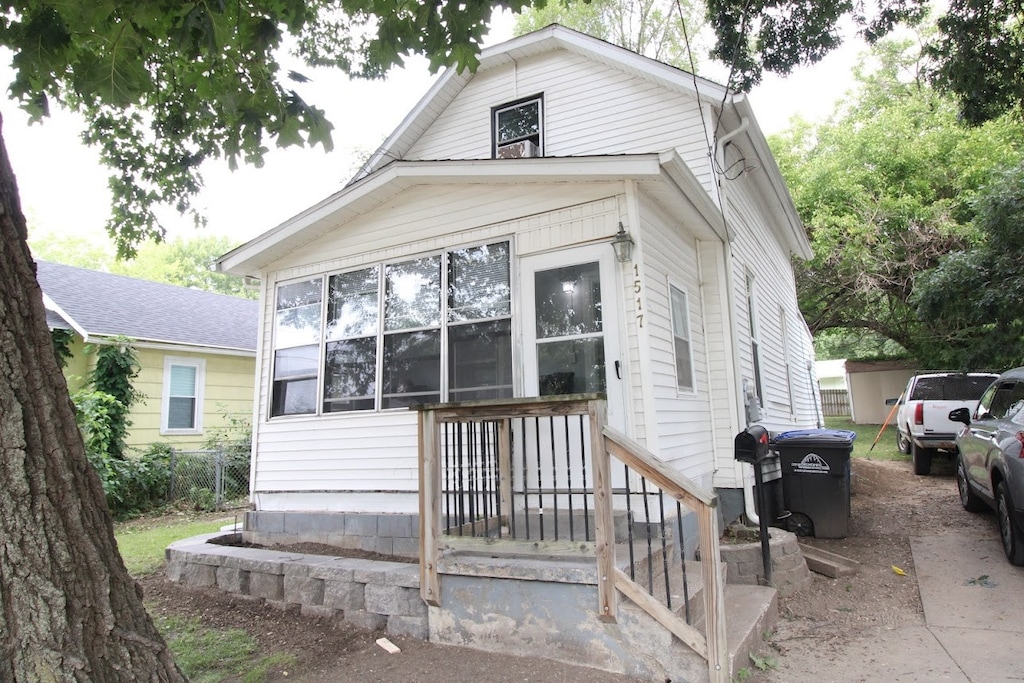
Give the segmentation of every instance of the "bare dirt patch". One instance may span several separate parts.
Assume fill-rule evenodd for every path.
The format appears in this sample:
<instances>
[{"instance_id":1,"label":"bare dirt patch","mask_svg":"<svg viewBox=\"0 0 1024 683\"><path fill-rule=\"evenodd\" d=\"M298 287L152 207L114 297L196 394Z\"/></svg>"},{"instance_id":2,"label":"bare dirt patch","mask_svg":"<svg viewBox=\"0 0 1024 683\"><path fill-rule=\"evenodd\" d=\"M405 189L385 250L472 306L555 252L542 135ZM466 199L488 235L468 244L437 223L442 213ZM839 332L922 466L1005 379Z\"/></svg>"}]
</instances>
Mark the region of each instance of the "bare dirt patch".
<instances>
[{"instance_id":1,"label":"bare dirt patch","mask_svg":"<svg viewBox=\"0 0 1024 683\"><path fill-rule=\"evenodd\" d=\"M931 476L915 476L908 462L856 459L852 463L852 512L848 536L843 539L804 539L800 542L837 553L860 562L860 568L854 575L833 579L815 573L809 589L779 600L780 621L769 642L778 669L758 673L748 681L791 681L786 669L813 670L814 662L827 669L832 656L857 639L898 637L900 627L925 625L910 542L913 537L936 534L950 528L967 529L980 535L995 534L993 516L986 514L972 514L964 511L959 503L952 462L936 460Z\"/></svg>"},{"instance_id":2,"label":"bare dirt patch","mask_svg":"<svg viewBox=\"0 0 1024 683\"><path fill-rule=\"evenodd\" d=\"M860 570L852 576L833 579L816 574L808 590L780 599L780 622L768 640L773 663L766 672L751 667L747 681L787 681L787 664L828 666L830 656L856 639L868 636L887 637L902 626L924 624L910 544L911 537L941 532L945 528L975 528L979 534L995 534L991 515L965 513L959 504L951 465L937 460L932 477L914 476L907 462L855 459L852 466L852 514L848 536L843 539L805 539L801 541L861 562ZM514 681L588 681L592 683L624 683L632 678L535 658L506 656L391 637L403 652L391 656L374 643L383 633L358 629L338 622L304 616L256 602L242 600L211 590L186 590L159 574L140 579L151 612L196 617L209 626L243 629L253 634L263 651L295 654L295 665L271 672L270 682L328 683L334 681L475 681L479 683ZM327 548L302 547L301 552L333 552Z\"/></svg>"}]
</instances>

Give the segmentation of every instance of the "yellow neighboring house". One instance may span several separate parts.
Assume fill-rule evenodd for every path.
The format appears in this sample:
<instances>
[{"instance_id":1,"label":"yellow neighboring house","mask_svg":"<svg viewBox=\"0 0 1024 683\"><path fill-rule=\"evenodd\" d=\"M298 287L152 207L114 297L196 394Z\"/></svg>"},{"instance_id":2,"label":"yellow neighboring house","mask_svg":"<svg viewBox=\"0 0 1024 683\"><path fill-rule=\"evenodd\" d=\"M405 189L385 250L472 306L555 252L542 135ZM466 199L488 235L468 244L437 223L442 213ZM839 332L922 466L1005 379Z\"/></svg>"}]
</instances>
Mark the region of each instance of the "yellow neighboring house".
<instances>
[{"instance_id":1,"label":"yellow neighboring house","mask_svg":"<svg viewBox=\"0 0 1024 683\"><path fill-rule=\"evenodd\" d=\"M141 368L133 386L145 396L132 410L127 446L140 449L160 440L181 448L192 449L200 447L213 431L226 426L231 419L251 420L253 406L258 309L256 301L47 262L37 261L37 277L42 288L50 329L73 329L72 356L64 372L72 393L82 388L97 357L86 349L90 345L109 344L114 337L131 337Z\"/></svg>"}]
</instances>

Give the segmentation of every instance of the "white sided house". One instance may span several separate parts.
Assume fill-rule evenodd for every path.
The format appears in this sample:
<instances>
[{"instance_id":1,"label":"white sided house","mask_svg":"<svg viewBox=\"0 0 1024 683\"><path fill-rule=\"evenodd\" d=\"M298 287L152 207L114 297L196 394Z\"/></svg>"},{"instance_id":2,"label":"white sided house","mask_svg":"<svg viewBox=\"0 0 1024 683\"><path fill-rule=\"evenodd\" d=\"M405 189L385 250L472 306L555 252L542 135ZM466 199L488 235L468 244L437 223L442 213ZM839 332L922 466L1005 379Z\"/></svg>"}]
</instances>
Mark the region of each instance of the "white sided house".
<instances>
[{"instance_id":1,"label":"white sided house","mask_svg":"<svg viewBox=\"0 0 1024 683\"><path fill-rule=\"evenodd\" d=\"M726 524L741 515L751 467L733 459L733 436L753 422L775 430L818 426L820 416L810 335L798 309L791 258L811 256L803 227L746 97L672 67L557 25L484 49L477 73L447 71L344 189L220 259L220 270L261 278L262 302L252 480L253 524L266 512L261 528L295 534L307 527L320 535L362 535L358 524L332 529L311 513L417 513L419 427L412 405L599 392L607 395L607 422L701 486L719 492ZM395 542L359 540L368 549L404 553L415 548ZM617 253L615 240L631 241L631 253ZM306 527L286 522L292 512L305 516Z\"/></svg>"}]
</instances>

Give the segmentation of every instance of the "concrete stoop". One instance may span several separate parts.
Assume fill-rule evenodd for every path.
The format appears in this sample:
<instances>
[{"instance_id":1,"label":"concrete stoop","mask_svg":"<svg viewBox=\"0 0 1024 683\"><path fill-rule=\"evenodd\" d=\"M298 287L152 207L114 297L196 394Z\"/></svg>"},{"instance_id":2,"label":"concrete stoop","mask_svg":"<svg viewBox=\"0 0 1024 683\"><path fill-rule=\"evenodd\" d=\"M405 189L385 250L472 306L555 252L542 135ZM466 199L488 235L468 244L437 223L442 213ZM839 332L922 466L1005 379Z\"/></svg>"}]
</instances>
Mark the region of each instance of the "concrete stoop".
<instances>
[{"instance_id":1,"label":"concrete stoop","mask_svg":"<svg viewBox=\"0 0 1024 683\"><path fill-rule=\"evenodd\" d=\"M735 680L739 671L752 665L750 655L762 653L767 646L766 635L774 629L778 619L778 591L772 587L745 585L727 585L725 591L727 636L730 670L730 680Z\"/></svg>"}]
</instances>

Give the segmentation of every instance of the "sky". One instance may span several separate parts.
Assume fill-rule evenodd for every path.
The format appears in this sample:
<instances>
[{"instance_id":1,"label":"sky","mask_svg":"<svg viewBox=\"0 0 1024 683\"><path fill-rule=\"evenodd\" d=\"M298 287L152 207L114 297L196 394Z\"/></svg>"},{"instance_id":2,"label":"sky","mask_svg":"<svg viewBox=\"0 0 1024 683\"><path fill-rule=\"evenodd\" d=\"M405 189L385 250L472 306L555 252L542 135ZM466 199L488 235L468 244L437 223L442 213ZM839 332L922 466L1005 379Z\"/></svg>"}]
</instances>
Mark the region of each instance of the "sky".
<instances>
[{"instance_id":1,"label":"sky","mask_svg":"<svg viewBox=\"0 0 1024 683\"><path fill-rule=\"evenodd\" d=\"M326 70L302 70L314 80L299 93L309 102L325 110L334 127L334 152L326 154L321 147L271 150L262 170L241 165L232 173L224 161L207 163L203 168L205 187L195 202L209 220L203 233L197 233L190 220L167 213L168 236L188 238L198 234L225 235L237 243L249 241L340 189L354 173L361 159L377 148L435 82L423 59L409 59L405 69L392 71L386 80L370 82L347 79L344 75ZM106 168L99 164L97 155L79 141L82 120L58 110L42 124L29 125L26 116L9 100L0 100L4 137L17 181L31 236L49 233L88 235L102 239L110 205ZM850 42L814 66L800 69L784 79L769 74L749 96L760 127L765 134L782 132L795 114L809 121L824 120L851 85L850 69L862 47ZM484 44L493 44L512 37L510 19L499 21ZM0 83L10 83L9 54L0 58Z\"/></svg>"}]
</instances>

